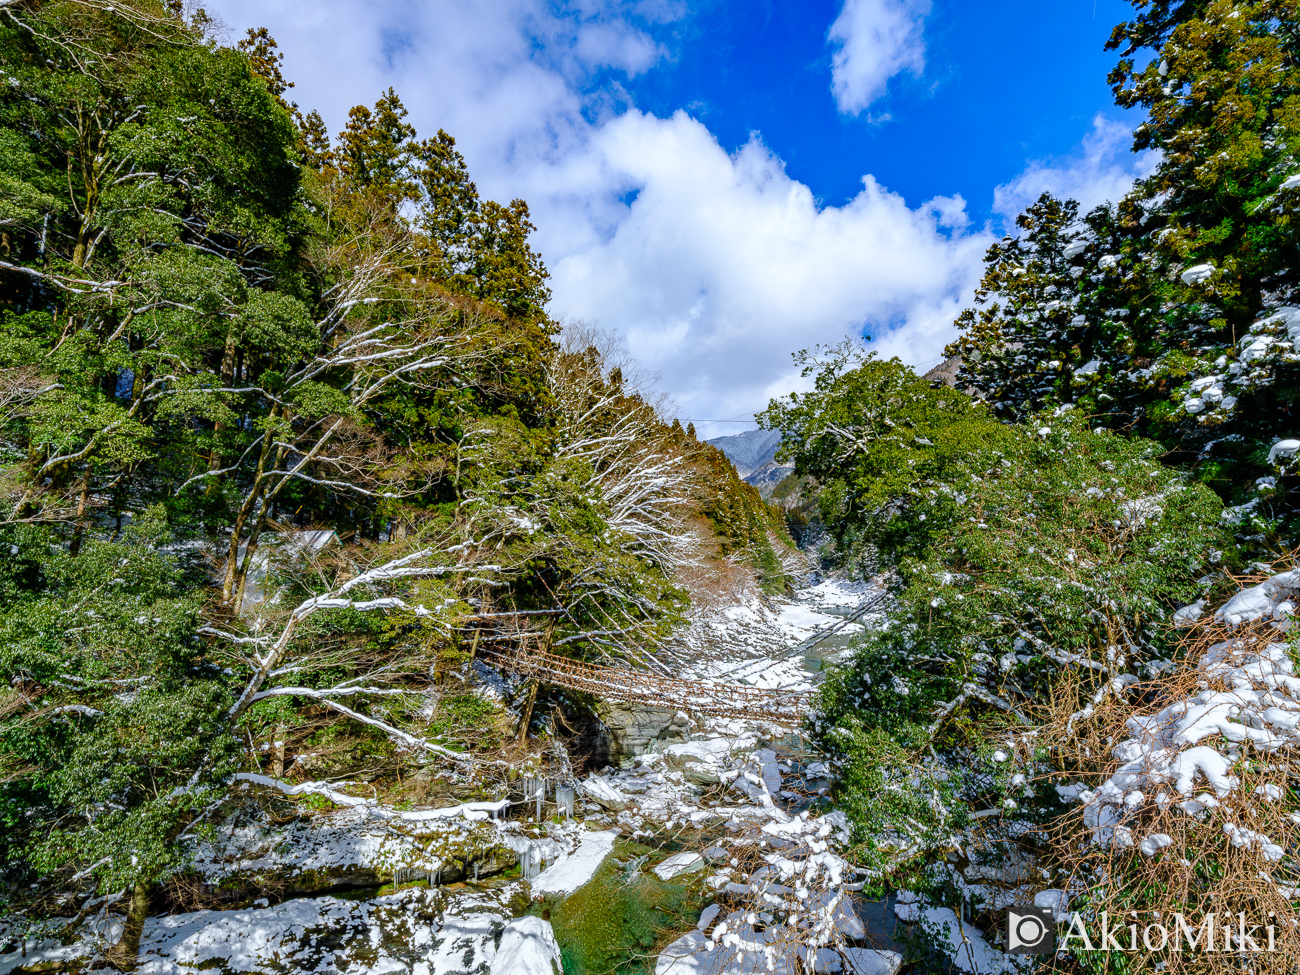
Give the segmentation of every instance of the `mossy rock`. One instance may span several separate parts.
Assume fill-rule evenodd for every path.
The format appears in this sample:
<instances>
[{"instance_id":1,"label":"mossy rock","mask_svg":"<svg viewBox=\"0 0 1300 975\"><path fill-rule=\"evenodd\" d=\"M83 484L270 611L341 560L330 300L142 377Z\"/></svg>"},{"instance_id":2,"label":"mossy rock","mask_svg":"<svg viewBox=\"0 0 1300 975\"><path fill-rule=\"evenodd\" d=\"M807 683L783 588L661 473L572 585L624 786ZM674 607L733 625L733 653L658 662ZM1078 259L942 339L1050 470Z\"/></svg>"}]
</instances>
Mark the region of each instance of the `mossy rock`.
<instances>
[{"instance_id":1,"label":"mossy rock","mask_svg":"<svg viewBox=\"0 0 1300 975\"><path fill-rule=\"evenodd\" d=\"M677 932L693 926L703 905L700 897L685 884L665 882L645 871L646 855L658 852L636 844L618 843L614 856L605 861L589 883L560 902L536 904L532 912L550 921L560 946L565 975L607 975L612 972L627 973L652 972L659 948Z\"/></svg>"}]
</instances>

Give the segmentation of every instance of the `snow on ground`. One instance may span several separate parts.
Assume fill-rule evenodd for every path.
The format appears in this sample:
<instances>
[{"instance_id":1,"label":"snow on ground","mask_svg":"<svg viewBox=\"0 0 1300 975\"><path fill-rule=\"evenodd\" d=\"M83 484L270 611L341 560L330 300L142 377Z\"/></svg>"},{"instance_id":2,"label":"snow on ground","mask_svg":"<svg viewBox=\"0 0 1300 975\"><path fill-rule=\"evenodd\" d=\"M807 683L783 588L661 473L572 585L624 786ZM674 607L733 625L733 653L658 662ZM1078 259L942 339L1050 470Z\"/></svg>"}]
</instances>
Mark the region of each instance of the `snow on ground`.
<instances>
[{"instance_id":1,"label":"snow on ground","mask_svg":"<svg viewBox=\"0 0 1300 975\"><path fill-rule=\"evenodd\" d=\"M590 881L600 866L613 850L614 842L620 833L616 829L584 835L577 849L572 853L559 859L532 881L531 888L534 897L549 895L566 895L572 893Z\"/></svg>"},{"instance_id":2,"label":"snow on ground","mask_svg":"<svg viewBox=\"0 0 1300 975\"><path fill-rule=\"evenodd\" d=\"M691 611L690 625L680 639L693 652L715 661L765 660L792 650L834 626L839 634L857 634L865 628L859 623L844 623L844 616L857 608L874 590L867 584L830 578L796 592L793 599L778 598L767 601L754 591L729 606L706 606Z\"/></svg>"},{"instance_id":3,"label":"snow on ground","mask_svg":"<svg viewBox=\"0 0 1300 975\"><path fill-rule=\"evenodd\" d=\"M800 602L820 609L839 610L850 609L859 605L866 599L880 591L879 585L873 582L857 582L839 578L828 577L798 590L796 597Z\"/></svg>"}]
</instances>

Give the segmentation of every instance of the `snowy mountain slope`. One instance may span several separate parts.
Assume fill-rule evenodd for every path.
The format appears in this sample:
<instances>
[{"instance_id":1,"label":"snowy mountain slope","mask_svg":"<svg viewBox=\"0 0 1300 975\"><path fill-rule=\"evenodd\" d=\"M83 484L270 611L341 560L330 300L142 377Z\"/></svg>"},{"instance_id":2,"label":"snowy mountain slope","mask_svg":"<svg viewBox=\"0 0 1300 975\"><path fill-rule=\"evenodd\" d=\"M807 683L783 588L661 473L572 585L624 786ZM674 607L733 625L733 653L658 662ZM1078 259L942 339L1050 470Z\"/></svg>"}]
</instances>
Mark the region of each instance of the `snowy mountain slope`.
<instances>
[{"instance_id":1,"label":"snowy mountain slope","mask_svg":"<svg viewBox=\"0 0 1300 975\"><path fill-rule=\"evenodd\" d=\"M731 460L739 474L744 478L774 459L775 453L781 439L780 431L753 430L739 434L712 439L706 442L720 450Z\"/></svg>"}]
</instances>

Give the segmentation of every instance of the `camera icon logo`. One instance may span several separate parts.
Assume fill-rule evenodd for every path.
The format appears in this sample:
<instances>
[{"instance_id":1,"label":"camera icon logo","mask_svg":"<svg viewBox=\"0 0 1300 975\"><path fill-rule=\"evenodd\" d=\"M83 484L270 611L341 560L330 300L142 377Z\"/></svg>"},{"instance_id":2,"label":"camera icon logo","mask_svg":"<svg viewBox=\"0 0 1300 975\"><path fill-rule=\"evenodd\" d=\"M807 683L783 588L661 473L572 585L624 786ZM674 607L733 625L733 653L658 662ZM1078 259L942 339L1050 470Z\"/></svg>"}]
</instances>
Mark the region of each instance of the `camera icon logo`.
<instances>
[{"instance_id":1,"label":"camera icon logo","mask_svg":"<svg viewBox=\"0 0 1300 975\"><path fill-rule=\"evenodd\" d=\"M1056 927L1051 908L1032 905L1010 907L1007 912L1007 954L1035 955L1053 953L1056 946Z\"/></svg>"}]
</instances>

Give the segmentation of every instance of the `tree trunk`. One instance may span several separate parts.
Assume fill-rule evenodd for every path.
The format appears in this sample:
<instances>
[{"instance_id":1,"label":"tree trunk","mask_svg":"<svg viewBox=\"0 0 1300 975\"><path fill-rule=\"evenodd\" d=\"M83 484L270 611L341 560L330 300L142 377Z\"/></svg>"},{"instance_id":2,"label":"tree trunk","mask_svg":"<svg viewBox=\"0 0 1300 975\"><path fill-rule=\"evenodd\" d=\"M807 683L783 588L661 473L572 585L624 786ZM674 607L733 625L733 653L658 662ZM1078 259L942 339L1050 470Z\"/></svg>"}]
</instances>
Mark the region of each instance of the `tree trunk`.
<instances>
[{"instance_id":1,"label":"tree trunk","mask_svg":"<svg viewBox=\"0 0 1300 975\"><path fill-rule=\"evenodd\" d=\"M233 328L227 338L221 365L222 386L229 387L234 386L236 354L237 350ZM214 444L209 461L209 473L214 472L220 469L223 462L223 458L218 444ZM214 497L219 487L219 478L210 476L205 494L209 498ZM219 442L222 435L229 425L219 420L214 423L214 439Z\"/></svg>"},{"instance_id":2,"label":"tree trunk","mask_svg":"<svg viewBox=\"0 0 1300 975\"><path fill-rule=\"evenodd\" d=\"M82 546L85 530L85 516L88 506L90 482L90 462L87 461L83 475L81 489L78 504L76 522L72 539L70 543L69 552L74 556L78 554Z\"/></svg>"},{"instance_id":3,"label":"tree trunk","mask_svg":"<svg viewBox=\"0 0 1300 975\"><path fill-rule=\"evenodd\" d=\"M144 884L138 882L134 888L121 939L115 947L110 950L108 960L111 965L121 971L134 971L136 967L143 926L148 914L148 891Z\"/></svg>"}]
</instances>

